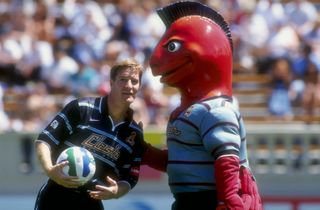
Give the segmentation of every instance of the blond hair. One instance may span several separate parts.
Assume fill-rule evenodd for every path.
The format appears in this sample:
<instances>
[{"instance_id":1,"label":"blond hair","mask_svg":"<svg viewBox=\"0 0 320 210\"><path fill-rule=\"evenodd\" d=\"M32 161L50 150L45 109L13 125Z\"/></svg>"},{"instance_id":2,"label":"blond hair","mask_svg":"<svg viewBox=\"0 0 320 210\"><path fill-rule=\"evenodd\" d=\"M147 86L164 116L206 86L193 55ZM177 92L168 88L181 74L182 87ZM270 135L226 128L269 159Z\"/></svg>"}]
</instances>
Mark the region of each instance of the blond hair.
<instances>
[{"instance_id":1,"label":"blond hair","mask_svg":"<svg viewBox=\"0 0 320 210\"><path fill-rule=\"evenodd\" d=\"M113 81L115 81L116 78L119 73L120 72L125 69L130 68L130 69L138 72L139 74L139 79L140 81L143 73L143 66L138 62L134 59L132 58L128 58L123 60L122 60L118 62L114 65L112 67L110 71L110 79Z\"/></svg>"}]
</instances>

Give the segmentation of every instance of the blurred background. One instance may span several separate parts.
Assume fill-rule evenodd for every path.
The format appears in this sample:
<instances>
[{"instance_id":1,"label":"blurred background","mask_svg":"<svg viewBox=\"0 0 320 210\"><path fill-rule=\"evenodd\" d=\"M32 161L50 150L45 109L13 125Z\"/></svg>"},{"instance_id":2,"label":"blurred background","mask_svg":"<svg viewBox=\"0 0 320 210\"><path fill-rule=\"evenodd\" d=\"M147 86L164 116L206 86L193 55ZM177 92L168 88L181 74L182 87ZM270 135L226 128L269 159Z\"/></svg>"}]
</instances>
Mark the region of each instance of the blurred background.
<instances>
[{"instance_id":1,"label":"blurred background","mask_svg":"<svg viewBox=\"0 0 320 210\"><path fill-rule=\"evenodd\" d=\"M166 0L93 0L0 0L0 210L15 209L24 210L33 209L36 193L46 178L39 167L34 153L33 142L41 130L66 103L76 97L106 95L109 90L109 70L115 61L128 57L134 57L144 65L146 71L143 77L141 91L133 107L136 111L136 117L144 123L147 141L160 147L165 145L164 133L168 115L180 103L176 90L160 83L158 78L152 76L148 63L149 56L165 29L154 10L174 1ZM320 209L320 41L320 0L204 0L198 1L217 9L226 19L232 31L234 49L233 92L247 127L249 154L252 168L258 181L266 210L313 210ZM107 209L159 210L170 209L172 198L167 185L167 178L165 174L143 167L140 182L124 199L104 202Z\"/></svg>"}]
</instances>

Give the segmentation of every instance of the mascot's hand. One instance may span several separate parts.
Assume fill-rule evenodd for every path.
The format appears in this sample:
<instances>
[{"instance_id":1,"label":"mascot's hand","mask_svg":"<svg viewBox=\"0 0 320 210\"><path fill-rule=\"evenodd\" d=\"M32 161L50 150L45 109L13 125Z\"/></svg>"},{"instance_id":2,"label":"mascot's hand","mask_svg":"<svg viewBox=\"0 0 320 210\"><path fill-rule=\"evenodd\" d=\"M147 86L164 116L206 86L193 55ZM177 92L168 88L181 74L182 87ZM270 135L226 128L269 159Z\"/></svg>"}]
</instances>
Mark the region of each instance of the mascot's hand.
<instances>
[{"instance_id":1,"label":"mascot's hand","mask_svg":"<svg viewBox=\"0 0 320 210\"><path fill-rule=\"evenodd\" d=\"M262 210L262 204L257 185L253 176L251 172L246 167L242 166L240 168L239 176L241 184L241 188L239 192L240 195L246 207L245 209L252 210Z\"/></svg>"},{"instance_id":2,"label":"mascot's hand","mask_svg":"<svg viewBox=\"0 0 320 210\"><path fill-rule=\"evenodd\" d=\"M242 166L241 166L239 171L239 159L234 156L227 156L218 158L215 162L215 170L216 182L219 204L216 210L262 210L261 202L256 183L253 178L249 170Z\"/></svg>"},{"instance_id":3,"label":"mascot's hand","mask_svg":"<svg viewBox=\"0 0 320 210\"><path fill-rule=\"evenodd\" d=\"M153 146L151 144L144 141L142 143L143 155L141 163L141 165L147 165L150 167L163 172L167 172L166 171L168 160L168 150L166 149L160 149ZM143 129L143 123L141 122L140 121L138 125Z\"/></svg>"},{"instance_id":4,"label":"mascot's hand","mask_svg":"<svg viewBox=\"0 0 320 210\"><path fill-rule=\"evenodd\" d=\"M141 164L143 165L147 165L150 167L163 172L167 172L166 171L168 160L168 153L167 149L160 149L155 147L150 144L145 142L143 148L144 146L144 154L142 158Z\"/></svg>"}]
</instances>

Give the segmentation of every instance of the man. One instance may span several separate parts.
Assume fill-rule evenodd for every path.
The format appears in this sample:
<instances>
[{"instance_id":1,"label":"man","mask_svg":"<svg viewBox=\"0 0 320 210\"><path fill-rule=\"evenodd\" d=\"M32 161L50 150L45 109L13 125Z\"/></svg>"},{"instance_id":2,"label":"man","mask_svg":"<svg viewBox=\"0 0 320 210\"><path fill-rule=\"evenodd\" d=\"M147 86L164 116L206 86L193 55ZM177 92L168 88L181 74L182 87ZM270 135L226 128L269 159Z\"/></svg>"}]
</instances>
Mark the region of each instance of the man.
<instances>
[{"instance_id":1,"label":"man","mask_svg":"<svg viewBox=\"0 0 320 210\"><path fill-rule=\"evenodd\" d=\"M143 151L142 146L143 138L143 134L141 129L133 119L133 112L129 106L134 101L139 88L143 70L142 66L133 60L128 59L114 65L111 69L110 76L111 79L110 83L111 89L109 95L102 97L90 97L73 100L62 109L45 129L40 134L35 144L38 157L43 168L49 179L42 187L38 194L35 210L62 210L66 209L89 210L103 210L102 200L118 198L124 195L135 186L138 180L141 158ZM62 173L62 169L68 162L63 162L59 164L55 164L56 159L63 150L71 146L78 146L83 147L89 150L95 158L96 164L96 172L93 180L83 186L75 177L66 176Z\"/></svg>"},{"instance_id":2,"label":"man","mask_svg":"<svg viewBox=\"0 0 320 210\"><path fill-rule=\"evenodd\" d=\"M160 151L150 145L143 159L143 163L168 173L170 189L174 196L175 200L172 206L172 210L191 210L195 209L208 210L219 209L242 210L258 210L262 209L260 198L256 184L251 174L247 157L246 141L246 134L242 118L232 101L232 42L229 27L221 15L207 6L196 2L183 1L171 4L156 11L166 26L166 31L155 48L150 59L150 65L155 76L161 76L161 82L177 88L181 95L181 104L172 113L167 126L167 144L168 150Z\"/></svg>"}]
</instances>

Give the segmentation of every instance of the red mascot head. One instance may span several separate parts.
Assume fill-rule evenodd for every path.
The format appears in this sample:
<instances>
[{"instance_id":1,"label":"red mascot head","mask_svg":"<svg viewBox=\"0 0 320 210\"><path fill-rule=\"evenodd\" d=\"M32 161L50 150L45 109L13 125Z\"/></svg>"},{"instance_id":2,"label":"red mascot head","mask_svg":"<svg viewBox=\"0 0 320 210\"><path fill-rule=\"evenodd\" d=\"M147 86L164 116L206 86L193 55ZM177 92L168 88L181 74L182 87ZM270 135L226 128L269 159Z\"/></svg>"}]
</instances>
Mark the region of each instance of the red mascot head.
<instances>
[{"instance_id":1,"label":"red mascot head","mask_svg":"<svg viewBox=\"0 0 320 210\"><path fill-rule=\"evenodd\" d=\"M197 2L184 1L171 4L156 11L166 26L166 31L152 53L150 60L150 65L155 76L160 75L162 83L178 88L181 94L181 108L188 106L196 101L202 100L210 97L226 95L224 96L232 96L232 44L231 35L228 24L224 20L222 16L209 7Z\"/></svg>"}]
</instances>

